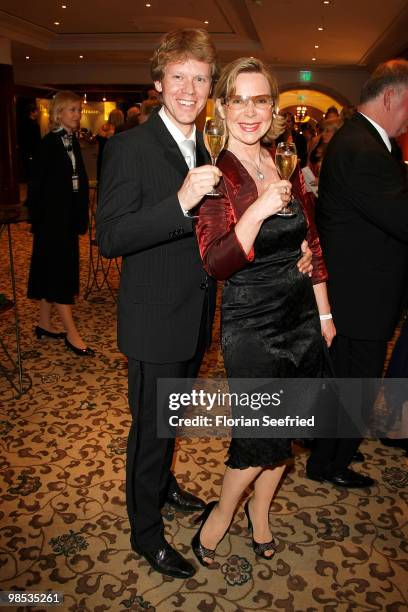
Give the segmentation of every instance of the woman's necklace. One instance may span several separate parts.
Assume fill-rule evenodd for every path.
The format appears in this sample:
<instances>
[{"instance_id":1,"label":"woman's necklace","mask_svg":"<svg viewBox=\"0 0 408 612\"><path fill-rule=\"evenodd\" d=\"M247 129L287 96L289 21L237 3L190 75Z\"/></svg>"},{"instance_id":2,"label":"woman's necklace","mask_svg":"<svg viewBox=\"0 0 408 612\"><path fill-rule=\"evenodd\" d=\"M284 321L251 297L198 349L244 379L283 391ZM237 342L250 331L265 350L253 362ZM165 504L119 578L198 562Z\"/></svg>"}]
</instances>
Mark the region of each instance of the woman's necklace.
<instances>
[{"instance_id":1,"label":"woman's necklace","mask_svg":"<svg viewBox=\"0 0 408 612\"><path fill-rule=\"evenodd\" d=\"M262 161L261 156L261 152L259 155L259 160L258 164L253 160L252 160L245 159L237 157L241 162L245 162L249 163L255 167L256 171L256 178L261 181L265 178L264 174L261 169L261 163Z\"/></svg>"}]
</instances>

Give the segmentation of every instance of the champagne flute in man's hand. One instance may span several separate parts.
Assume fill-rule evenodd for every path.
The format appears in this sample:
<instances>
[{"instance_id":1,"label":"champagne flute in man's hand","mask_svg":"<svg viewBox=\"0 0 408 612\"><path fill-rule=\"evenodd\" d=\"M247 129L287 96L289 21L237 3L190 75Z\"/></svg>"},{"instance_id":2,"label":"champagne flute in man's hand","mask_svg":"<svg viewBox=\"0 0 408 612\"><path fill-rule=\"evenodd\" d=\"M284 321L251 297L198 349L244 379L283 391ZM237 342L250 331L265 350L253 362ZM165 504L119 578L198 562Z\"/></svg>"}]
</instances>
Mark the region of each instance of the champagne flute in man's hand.
<instances>
[{"instance_id":1,"label":"champagne flute in man's hand","mask_svg":"<svg viewBox=\"0 0 408 612\"><path fill-rule=\"evenodd\" d=\"M297 153L295 144L291 142L282 142L277 145L275 157L275 164L280 177L285 180L289 180L295 170L297 163ZM278 214L276 215L284 217L291 217L296 215L286 204ZM292 195L291 202L293 199Z\"/></svg>"},{"instance_id":2,"label":"champagne flute in man's hand","mask_svg":"<svg viewBox=\"0 0 408 612\"><path fill-rule=\"evenodd\" d=\"M215 117L206 120L203 133L205 146L211 158L212 165L215 166L219 155L224 147L226 140L226 129L224 120L220 117ZM222 194L213 188L211 191L206 194L207 196L216 197L222 196Z\"/></svg>"}]
</instances>

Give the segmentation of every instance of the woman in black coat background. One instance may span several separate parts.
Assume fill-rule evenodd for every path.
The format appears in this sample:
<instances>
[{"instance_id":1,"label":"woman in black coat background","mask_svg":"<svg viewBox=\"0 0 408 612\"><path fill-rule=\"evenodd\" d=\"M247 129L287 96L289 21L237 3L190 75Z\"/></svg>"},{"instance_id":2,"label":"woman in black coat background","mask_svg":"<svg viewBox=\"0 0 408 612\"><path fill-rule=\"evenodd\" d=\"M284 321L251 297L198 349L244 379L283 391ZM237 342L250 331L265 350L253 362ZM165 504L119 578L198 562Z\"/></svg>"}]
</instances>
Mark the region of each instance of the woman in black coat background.
<instances>
[{"instance_id":1,"label":"woman in black coat background","mask_svg":"<svg viewBox=\"0 0 408 612\"><path fill-rule=\"evenodd\" d=\"M71 91L61 91L56 94L50 104L50 131L42 140L33 164L33 172L29 183L27 205L29 209L34 237L28 287L28 297L40 300L39 325L34 329L38 339L45 337L65 340L66 347L78 355L93 356L94 352L82 339L76 327L72 314L72 306L75 297L79 292L79 234L86 233L88 222L88 181L79 145L74 132L79 129L81 114L81 98ZM54 329L51 319L51 313L54 305L66 332L60 334Z\"/></svg>"}]
</instances>

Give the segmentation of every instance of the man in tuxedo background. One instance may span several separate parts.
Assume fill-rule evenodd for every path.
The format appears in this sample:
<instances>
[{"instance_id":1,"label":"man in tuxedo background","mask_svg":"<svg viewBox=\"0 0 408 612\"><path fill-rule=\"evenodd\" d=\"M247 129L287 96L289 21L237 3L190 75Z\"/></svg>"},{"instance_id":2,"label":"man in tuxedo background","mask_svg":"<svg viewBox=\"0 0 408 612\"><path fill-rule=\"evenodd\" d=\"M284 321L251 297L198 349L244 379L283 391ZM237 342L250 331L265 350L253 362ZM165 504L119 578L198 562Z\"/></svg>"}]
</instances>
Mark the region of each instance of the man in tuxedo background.
<instances>
[{"instance_id":1,"label":"man in tuxedo background","mask_svg":"<svg viewBox=\"0 0 408 612\"><path fill-rule=\"evenodd\" d=\"M381 378L383 370L387 343L393 333L400 314L407 283L408 227L408 188L406 167L393 153L391 140L406 131L408 124L408 60L392 60L378 66L363 87L358 110L334 136L328 146L320 174L317 210L317 226L329 275L328 290L337 332L331 351L336 376L340 378ZM352 459L362 459L360 452L356 455L361 438L343 438L335 440L323 439L317 440L308 462L307 473L310 478L349 488L367 487L375 483L370 477L361 475L348 467Z\"/></svg>"},{"instance_id":2,"label":"man in tuxedo background","mask_svg":"<svg viewBox=\"0 0 408 612\"><path fill-rule=\"evenodd\" d=\"M166 501L181 511L203 510L205 503L179 487L171 469L175 439L159 439L156 430L157 409L156 384L158 378L193 378L197 375L210 335L215 302L215 285L203 270L189 212L219 180L221 172L209 164L201 134L195 129L195 120L206 104L216 69L216 52L208 33L198 29L174 30L164 36L152 57L151 72L157 91L161 94L163 107L136 130L126 131L110 139L105 148L97 218L97 238L102 254L109 257L123 256L118 307L118 346L129 358L128 387L132 423L128 440L126 486L127 506L131 528L131 548L144 556L156 571L178 578L189 578L196 569L165 540L161 509Z\"/></svg>"}]
</instances>

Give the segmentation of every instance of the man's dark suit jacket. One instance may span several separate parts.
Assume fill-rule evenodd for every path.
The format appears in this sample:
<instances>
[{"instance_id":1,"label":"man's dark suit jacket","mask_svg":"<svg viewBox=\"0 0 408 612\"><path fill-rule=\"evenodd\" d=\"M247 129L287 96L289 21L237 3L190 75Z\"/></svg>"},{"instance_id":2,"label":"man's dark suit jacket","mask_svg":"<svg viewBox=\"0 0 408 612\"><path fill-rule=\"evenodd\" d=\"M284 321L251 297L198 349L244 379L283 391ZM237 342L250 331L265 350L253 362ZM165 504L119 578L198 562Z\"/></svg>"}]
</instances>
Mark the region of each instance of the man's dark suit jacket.
<instances>
[{"instance_id":1,"label":"man's dark suit jacket","mask_svg":"<svg viewBox=\"0 0 408 612\"><path fill-rule=\"evenodd\" d=\"M406 167L391 155L378 132L362 114L356 113L335 135L329 144L322 166L319 183L319 195L317 207L317 224L324 257L329 273L329 297L338 334L361 340L388 340L394 330L400 311L402 299L406 288L408 228L408 188Z\"/></svg>"},{"instance_id":2,"label":"man's dark suit jacket","mask_svg":"<svg viewBox=\"0 0 408 612\"><path fill-rule=\"evenodd\" d=\"M186 361L195 354L206 289L209 289L210 314L209 321L211 325L214 306L215 286L203 270L191 219L183 215L177 195L188 171L186 163L177 145L158 114L154 114L145 124L111 137L105 148L99 202L96 215L97 239L102 254L108 258L123 256L118 308L118 340L120 350L129 357L145 362L162 363ZM196 160L198 165L208 162L201 135L197 132Z\"/></svg>"}]
</instances>

